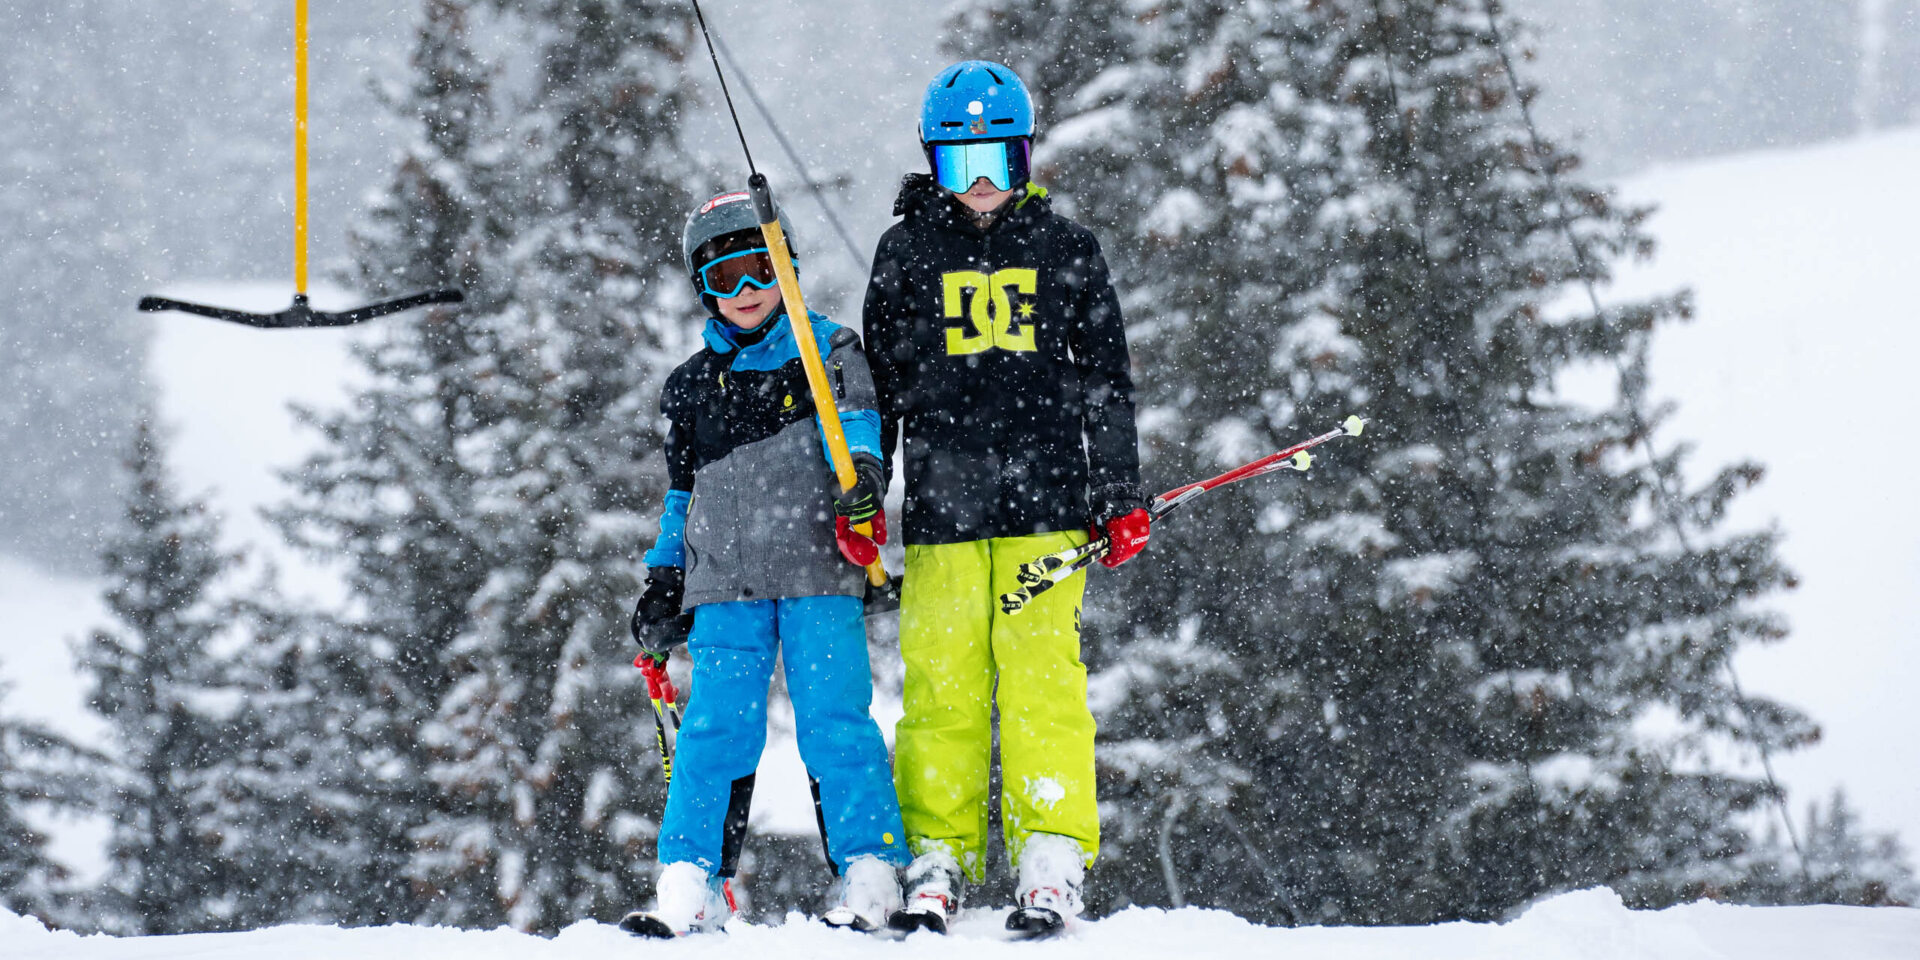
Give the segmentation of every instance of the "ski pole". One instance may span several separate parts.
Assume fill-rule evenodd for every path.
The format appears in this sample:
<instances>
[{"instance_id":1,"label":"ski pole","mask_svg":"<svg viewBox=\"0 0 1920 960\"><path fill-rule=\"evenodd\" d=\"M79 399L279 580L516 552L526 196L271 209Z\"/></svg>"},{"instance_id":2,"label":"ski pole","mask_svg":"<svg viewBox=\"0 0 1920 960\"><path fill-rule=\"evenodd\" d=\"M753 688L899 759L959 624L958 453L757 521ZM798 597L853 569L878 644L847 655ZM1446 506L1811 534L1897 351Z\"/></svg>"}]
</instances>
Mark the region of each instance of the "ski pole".
<instances>
[{"instance_id":1,"label":"ski pole","mask_svg":"<svg viewBox=\"0 0 1920 960\"><path fill-rule=\"evenodd\" d=\"M1110 541L1104 536L1077 547L1047 555L1021 565L1015 576L1023 586L1013 592L1001 595L1000 600L1004 613L1017 614L1035 597L1090 566L1110 552ZM1312 456L1302 449L1286 460L1264 469L1262 473L1280 469L1292 469L1304 472L1311 468ZM1167 511L1160 508L1163 501L1157 497L1149 511L1149 523L1164 517Z\"/></svg>"},{"instance_id":2,"label":"ski pole","mask_svg":"<svg viewBox=\"0 0 1920 960\"><path fill-rule=\"evenodd\" d=\"M677 704L678 694L666 673L667 654L656 660L648 651L642 651L633 662L645 675L656 731L656 742L661 755L664 782L671 785L673 758L677 744L677 734L682 718Z\"/></svg>"},{"instance_id":3,"label":"ski pole","mask_svg":"<svg viewBox=\"0 0 1920 960\"><path fill-rule=\"evenodd\" d=\"M1150 523L1158 521L1201 494L1221 486L1281 470L1307 471L1313 462L1308 450L1335 438L1360 435L1367 421L1357 416L1349 416L1338 428L1230 470L1215 477L1174 488L1155 497L1148 510ZM1110 544L1106 537L1098 537L1083 545L1043 556L1022 565L1016 575L1022 587L999 597L1003 612L1017 614L1035 597L1089 566L1109 552Z\"/></svg>"},{"instance_id":4,"label":"ski pole","mask_svg":"<svg viewBox=\"0 0 1920 960\"><path fill-rule=\"evenodd\" d=\"M767 178L756 170L698 1L692 3L750 170L749 185L763 237L766 244L821 427L831 465L842 492L850 491L858 481L834 397L813 333L810 320L786 238L780 224ZM885 588L889 581L883 563L877 558L865 568L868 581L874 587ZM864 536L872 536L872 523L855 524L852 530Z\"/></svg>"}]
</instances>

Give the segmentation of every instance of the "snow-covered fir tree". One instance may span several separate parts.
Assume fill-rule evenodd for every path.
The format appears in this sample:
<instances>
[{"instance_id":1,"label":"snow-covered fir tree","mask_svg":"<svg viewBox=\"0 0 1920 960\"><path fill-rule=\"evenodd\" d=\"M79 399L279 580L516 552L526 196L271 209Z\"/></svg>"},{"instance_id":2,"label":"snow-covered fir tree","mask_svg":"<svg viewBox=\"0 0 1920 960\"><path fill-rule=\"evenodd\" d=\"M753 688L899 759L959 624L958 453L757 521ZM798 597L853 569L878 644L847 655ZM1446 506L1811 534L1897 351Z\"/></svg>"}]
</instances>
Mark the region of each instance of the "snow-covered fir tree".
<instances>
[{"instance_id":1,"label":"snow-covered fir tree","mask_svg":"<svg viewBox=\"0 0 1920 960\"><path fill-rule=\"evenodd\" d=\"M234 753L220 771L225 783L222 806L210 819L221 833L223 859L246 886L229 900L233 927L252 929L283 923L381 924L407 921L420 914L427 895L407 875L409 830L417 825L431 795L406 740L416 728L395 697L397 671L387 659L366 656L367 635L337 618L291 607L265 581L254 588L235 615L251 638L230 664L239 700L228 722Z\"/></svg>"},{"instance_id":2,"label":"snow-covered fir tree","mask_svg":"<svg viewBox=\"0 0 1920 960\"><path fill-rule=\"evenodd\" d=\"M90 679L89 706L108 723L118 764L105 808L113 822L108 851L112 866L99 900L97 925L113 932L148 934L227 928L231 924L232 896L246 881L234 875L222 854L221 816L228 786L224 773L235 753L229 720L237 697L213 641L230 622L230 610L215 593L218 581L237 561L218 547L218 524L201 501L180 499L167 475L160 432L148 419L139 422L126 464L129 478L124 524L104 553L105 602L118 624L94 632L81 648L81 667Z\"/></svg>"},{"instance_id":3,"label":"snow-covered fir tree","mask_svg":"<svg viewBox=\"0 0 1920 960\"><path fill-rule=\"evenodd\" d=\"M23 742L25 731L9 718L0 718L0 906L17 913L46 916L54 905L57 888L70 877L67 869L49 857L46 850L47 836L25 820L26 805L43 799L43 788L31 770L26 769L21 756L28 746ZM0 686L0 702L4 702L5 688Z\"/></svg>"},{"instance_id":4,"label":"snow-covered fir tree","mask_svg":"<svg viewBox=\"0 0 1920 960\"><path fill-rule=\"evenodd\" d=\"M73 888L71 870L48 853L48 835L28 821L29 810L46 815L69 815L98 808L101 787L108 779L107 759L44 727L0 712L0 907L18 914L35 916L55 926L86 925L85 912ZM9 686L0 683L0 708L4 708Z\"/></svg>"},{"instance_id":5,"label":"snow-covered fir tree","mask_svg":"<svg viewBox=\"0 0 1920 960\"><path fill-rule=\"evenodd\" d=\"M1920 888L1902 845L1892 833L1871 834L1863 830L1843 790L1836 787L1824 809L1818 803L1809 803L1801 830L1791 838L1777 827L1768 830L1763 842L1748 853L1749 867L1730 896L1741 902L1759 904L1837 903L1863 906L1912 905L1920 900Z\"/></svg>"},{"instance_id":6,"label":"snow-covered fir tree","mask_svg":"<svg viewBox=\"0 0 1920 960\"><path fill-rule=\"evenodd\" d=\"M349 412L323 421L327 447L300 472L301 500L283 514L298 538L345 561L356 605L344 624L378 681L367 685L399 777L428 788L409 800L404 850L406 878L426 894L418 920L552 930L583 916L613 917L644 902L652 886L652 831L665 791L638 735L647 707L625 634L642 552L665 487L656 410L659 382L698 337L676 247L695 175L678 142L690 10L582 0L511 4L432 0L419 38L415 81L395 107L423 124L385 201L359 232L357 279L380 291L459 283L470 298L464 307L397 318L391 338L366 356L370 384ZM487 72L473 49L482 42L533 49L536 71L520 86Z\"/></svg>"},{"instance_id":7,"label":"snow-covered fir tree","mask_svg":"<svg viewBox=\"0 0 1920 960\"><path fill-rule=\"evenodd\" d=\"M1729 467L1701 486L1662 497L1646 452L1654 440L1637 359L1651 329L1684 313L1681 296L1584 312L1555 307L1585 278L1604 283L1610 260L1646 249L1639 213L1565 177L1575 158L1528 138L1479 0L1142 0L1123 18L1080 18L1068 4L983 0L956 15L952 47L1074 86L1036 91L1043 106L1036 163L1057 197L1104 238L1126 303L1142 395L1142 444L1149 484L1163 488L1216 473L1362 413L1376 422L1365 437L1325 447L1311 474L1269 477L1210 495L1156 531L1152 549L1090 599L1088 653L1101 720L1109 837L1096 876L1113 902L1206 902L1272 921L1382 923L1493 916L1550 890L1607 882L1647 905L1730 887L1749 842L1742 815L1766 799L1763 784L1713 765L1714 746L1788 748L1813 732L1803 716L1765 700L1737 703L1722 668L1737 647L1784 634L1762 604L1789 581L1768 534L1720 530L1725 504L1760 473L1752 464ZM1555 394L1559 374L1595 362L1626 371L1615 403L1592 410ZM1075 49L1099 69L1056 70ZM1682 451L1661 450L1660 470L1676 476ZM1578 258L1560 226L1564 217L1587 255Z\"/></svg>"}]
</instances>

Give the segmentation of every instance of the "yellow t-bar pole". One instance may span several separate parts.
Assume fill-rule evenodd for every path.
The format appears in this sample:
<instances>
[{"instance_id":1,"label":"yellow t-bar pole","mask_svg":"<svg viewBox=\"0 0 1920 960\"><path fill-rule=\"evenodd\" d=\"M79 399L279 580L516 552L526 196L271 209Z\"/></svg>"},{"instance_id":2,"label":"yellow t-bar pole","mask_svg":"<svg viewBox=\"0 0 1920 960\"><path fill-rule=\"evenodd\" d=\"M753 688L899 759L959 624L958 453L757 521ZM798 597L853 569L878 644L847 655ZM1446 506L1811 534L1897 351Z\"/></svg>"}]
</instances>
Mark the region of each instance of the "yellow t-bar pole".
<instances>
[{"instance_id":1,"label":"yellow t-bar pole","mask_svg":"<svg viewBox=\"0 0 1920 960\"><path fill-rule=\"evenodd\" d=\"M812 333L810 319L798 281L789 248L772 201L770 189L764 175L756 173L748 180L763 238L767 245L783 300L825 439L830 460L842 492L851 490L858 482L834 396ZM876 587L885 586L888 578L883 564L877 559L865 568L869 583ZM863 535L872 535L871 523L854 525L854 530Z\"/></svg>"},{"instance_id":2,"label":"yellow t-bar pole","mask_svg":"<svg viewBox=\"0 0 1920 960\"><path fill-rule=\"evenodd\" d=\"M295 133L295 267L296 295L304 298L308 287L308 107L309 45L308 14L309 0L296 0L295 67L296 126Z\"/></svg>"}]
</instances>

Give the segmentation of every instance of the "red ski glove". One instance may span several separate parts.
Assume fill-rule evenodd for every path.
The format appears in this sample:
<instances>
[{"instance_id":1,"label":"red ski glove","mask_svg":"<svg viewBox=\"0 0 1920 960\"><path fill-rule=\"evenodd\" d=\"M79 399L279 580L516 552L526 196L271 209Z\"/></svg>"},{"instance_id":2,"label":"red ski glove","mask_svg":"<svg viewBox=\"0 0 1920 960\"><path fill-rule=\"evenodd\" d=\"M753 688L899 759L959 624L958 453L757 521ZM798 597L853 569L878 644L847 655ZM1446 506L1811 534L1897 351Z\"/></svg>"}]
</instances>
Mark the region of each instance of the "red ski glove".
<instances>
[{"instance_id":1,"label":"red ski glove","mask_svg":"<svg viewBox=\"0 0 1920 960\"><path fill-rule=\"evenodd\" d=\"M863 452L855 452L851 456L857 480L853 487L835 496L833 503L835 515L835 541L842 555L853 565L864 568L878 560L878 545L886 543L885 516L881 501L886 487L883 465L878 458ZM852 526L861 523L871 524L871 537L853 531Z\"/></svg>"},{"instance_id":2,"label":"red ski glove","mask_svg":"<svg viewBox=\"0 0 1920 960\"><path fill-rule=\"evenodd\" d=\"M1117 567L1139 553L1146 545L1150 536L1151 520L1147 510L1138 508L1107 521L1103 530L1096 526L1092 533L1096 538L1103 535L1109 540L1109 551L1099 561L1108 568Z\"/></svg>"},{"instance_id":3,"label":"red ski glove","mask_svg":"<svg viewBox=\"0 0 1920 960\"><path fill-rule=\"evenodd\" d=\"M851 564L865 569L879 558L878 546L887 542L885 512L876 512L870 520L872 533L870 537L853 531L851 519L845 516L835 516L835 540L841 554Z\"/></svg>"}]
</instances>

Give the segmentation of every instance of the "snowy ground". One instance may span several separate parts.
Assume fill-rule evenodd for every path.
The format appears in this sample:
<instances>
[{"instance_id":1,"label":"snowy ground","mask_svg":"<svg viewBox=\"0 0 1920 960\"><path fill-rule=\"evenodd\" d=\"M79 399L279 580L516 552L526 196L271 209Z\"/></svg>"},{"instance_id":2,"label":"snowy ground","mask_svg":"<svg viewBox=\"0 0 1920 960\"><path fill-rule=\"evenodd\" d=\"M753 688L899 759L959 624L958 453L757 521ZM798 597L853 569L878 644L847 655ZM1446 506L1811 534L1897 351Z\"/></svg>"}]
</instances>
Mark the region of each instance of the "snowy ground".
<instances>
[{"instance_id":1,"label":"snowy ground","mask_svg":"<svg viewBox=\"0 0 1920 960\"><path fill-rule=\"evenodd\" d=\"M1656 389L1681 404L1669 434L1699 441L1696 469L1748 456L1769 464L1769 480L1737 505L1733 521L1748 527L1777 522L1787 533L1785 552L1804 585L1781 602L1795 633L1778 647L1745 654L1739 664L1748 687L1804 707L1826 727L1821 746L1783 759L1780 769L1801 803L1844 782L1869 828L1898 828L1911 847L1920 847L1920 773L1910 699L1920 680L1920 505L1901 491L1920 468L1912 437L1920 406L1908 369L1920 351L1920 318L1907 282L1920 258L1920 129L1834 145L1716 160L1653 171L1623 185L1625 196L1662 206L1651 227L1663 244L1657 262L1627 271L1608 297L1626 297L1690 286L1697 292L1699 319L1661 336L1655 360ZM285 414L285 401L338 405L353 374L349 345L379 331L257 331L180 315L162 314L149 378L176 433L172 458L187 492L213 491L230 539L273 554L293 592L325 598L334 587L322 569L282 551L256 509L280 496L276 471L296 462L314 441ZM95 742L101 729L81 708L81 683L71 670L66 644L103 620L95 583L55 578L0 560L0 677L13 683L4 709L53 723L85 741ZM814 829L802 769L789 739L771 744L754 810L760 829L805 833ZM175 287L169 294L256 309L284 308L291 291L282 285ZM97 826L59 832L58 852L88 876L101 870ZM354 298L320 289L315 306L336 310Z\"/></svg>"},{"instance_id":2,"label":"snowy ground","mask_svg":"<svg viewBox=\"0 0 1920 960\"><path fill-rule=\"evenodd\" d=\"M793 916L782 927L739 927L728 932L663 944L640 944L610 925L583 921L549 940L508 931L461 931L444 928L394 927L350 930L305 925L241 933L119 940L47 932L35 922L0 912L0 940L13 960L339 960L398 960L456 956L471 960L597 960L639 954L687 959L778 954L783 960L897 958L907 951L924 960L992 960L996 957L1119 960L1171 957L1285 958L1299 960L1794 960L1839 956L1852 960L1910 960L1920 946L1920 909L1832 907L1753 908L1700 903L1657 912L1631 913L1607 890L1566 894L1536 905L1514 921L1501 925L1456 923L1430 927L1282 929L1259 927L1220 911L1132 909L1076 928L1062 939L1042 944L997 943L997 917L981 916L959 925L949 939L922 932L904 943L878 941L857 933L833 931Z\"/></svg>"}]
</instances>

